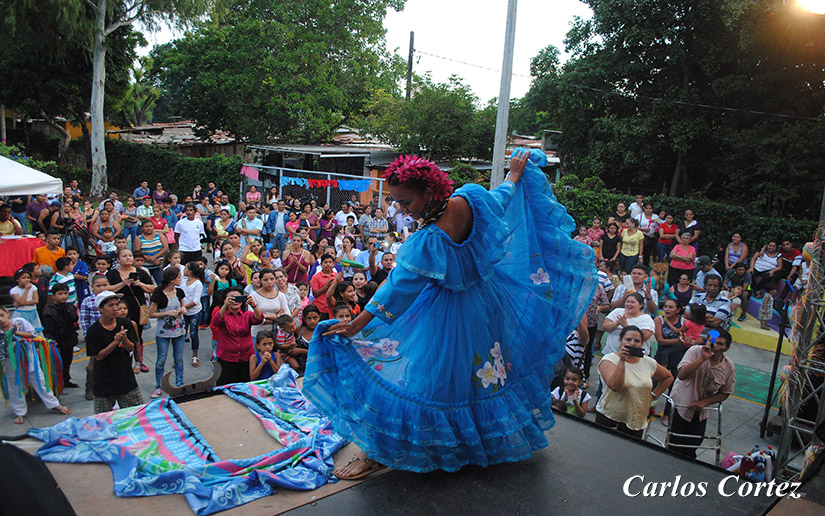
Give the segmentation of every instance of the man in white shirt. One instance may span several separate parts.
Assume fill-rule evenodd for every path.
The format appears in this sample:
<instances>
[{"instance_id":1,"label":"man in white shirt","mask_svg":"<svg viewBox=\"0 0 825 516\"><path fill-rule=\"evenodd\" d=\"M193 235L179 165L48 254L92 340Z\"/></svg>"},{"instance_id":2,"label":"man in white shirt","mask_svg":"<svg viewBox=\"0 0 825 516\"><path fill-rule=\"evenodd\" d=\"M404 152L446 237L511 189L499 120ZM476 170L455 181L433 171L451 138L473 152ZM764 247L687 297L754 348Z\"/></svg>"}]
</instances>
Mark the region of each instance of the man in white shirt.
<instances>
[{"instance_id":1,"label":"man in white shirt","mask_svg":"<svg viewBox=\"0 0 825 516\"><path fill-rule=\"evenodd\" d=\"M643 213L644 209L644 195L637 193L635 202L631 204L629 209L632 218L637 219Z\"/></svg>"},{"instance_id":2,"label":"man in white shirt","mask_svg":"<svg viewBox=\"0 0 825 516\"><path fill-rule=\"evenodd\" d=\"M264 224L262 220L257 218L257 211L254 205L248 205L246 211L246 217L240 220L236 226L236 230L242 237L246 244L250 244L253 240L261 240L261 235L263 230Z\"/></svg>"},{"instance_id":3,"label":"man in white shirt","mask_svg":"<svg viewBox=\"0 0 825 516\"><path fill-rule=\"evenodd\" d=\"M175 225L174 230L181 254L181 263L185 265L190 261L197 259L202 257L201 235L205 236L205 231L203 223L200 219L195 219L196 210L194 205L190 203L185 206L185 217L179 220Z\"/></svg>"},{"instance_id":4,"label":"man in white shirt","mask_svg":"<svg viewBox=\"0 0 825 516\"><path fill-rule=\"evenodd\" d=\"M692 285L695 291L700 292L706 292L705 285L706 279L711 276L715 276L722 280L721 276L713 267L712 261L709 256L704 255L697 258L697 270Z\"/></svg>"},{"instance_id":5,"label":"man in white shirt","mask_svg":"<svg viewBox=\"0 0 825 516\"><path fill-rule=\"evenodd\" d=\"M412 216L403 212L398 211L395 217L394 222L396 228L396 232L400 234L406 229L411 228L415 221Z\"/></svg>"},{"instance_id":6,"label":"man in white shirt","mask_svg":"<svg viewBox=\"0 0 825 516\"><path fill-rule=\"evenodd\" d=\"M387 218L389 219L393 219L400 208L397 202L393 201L389 204L387 211Z\"/></svg>"},{"instance_id":7,"label":"man in white shirt","mask_svg":"<svg viewBox=\"0 0 825 516\"><path fill-rule=\"evenodd\" d=\"M636 264L633 267L629 276L632 280L633 288L629 290L623 283L616 287L611 302L611 308L623 308L628 294L635 292L639 292L645 299L643 311L649 314L655 314L658 308L658 292L652 288L652 281L648 280L647 267L641 264Z\"/></svg>"},{"instance_id":8,"label":"man in white shirt","mask_svg":"<svg viewBox=\"0 0 825 516\"><path fill-rule=\"evenodd\" d=\"M352 211L351 205L348 201L342 205L342 209L336 213L335 217L337 225L343 226L347 226L347 217L356 215Z\"/></svg>"},{"instance_id":9,"label":"man in white shirt","mask_svg":"<svg viewBox=\"0 0 825 516\"><path fill-rule=\"evenodd\" d=\"M102 210L104 208L104 204L107 200L111 200L114 206L115 211L122 213L124 209L122 202L118 198L119 196L117 192L113 191L110 194L109 199L105 199L98 205L98 210Z\"/></svg>"}]
</instances>

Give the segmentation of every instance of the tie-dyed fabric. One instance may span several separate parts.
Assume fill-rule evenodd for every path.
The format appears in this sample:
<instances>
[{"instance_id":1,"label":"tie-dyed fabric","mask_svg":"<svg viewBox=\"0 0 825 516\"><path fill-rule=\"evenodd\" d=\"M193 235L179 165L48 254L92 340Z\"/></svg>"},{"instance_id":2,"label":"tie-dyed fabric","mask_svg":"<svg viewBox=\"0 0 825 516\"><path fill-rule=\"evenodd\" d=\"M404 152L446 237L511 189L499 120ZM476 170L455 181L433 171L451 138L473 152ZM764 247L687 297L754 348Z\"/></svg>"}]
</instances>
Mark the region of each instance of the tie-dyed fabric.
<instances>
[{"instance_id":1,"label":"tie-dyed fabric","mask_svg":"<svg viewBox=\"0 0 825 516\"><path fill-rule=\"evenodd\" d=\"M217 389L249 407L261 421L266 429L284 448L254 458L221 460L176 403L167 397L143 405L82 418L69 418L52 427L29 430L29 435L45 442L36 455L45 461L67 463L107 463L112 470L115 494L120 497L183 494L196 514L205 515L228 509L275 493L277 488L312 490L336 479L332 474L333 454L348 442L332 432L330 422L305 400L295 385L295 372L285 367L267 381L225 386Z\"/></svg>"}]
</instances>

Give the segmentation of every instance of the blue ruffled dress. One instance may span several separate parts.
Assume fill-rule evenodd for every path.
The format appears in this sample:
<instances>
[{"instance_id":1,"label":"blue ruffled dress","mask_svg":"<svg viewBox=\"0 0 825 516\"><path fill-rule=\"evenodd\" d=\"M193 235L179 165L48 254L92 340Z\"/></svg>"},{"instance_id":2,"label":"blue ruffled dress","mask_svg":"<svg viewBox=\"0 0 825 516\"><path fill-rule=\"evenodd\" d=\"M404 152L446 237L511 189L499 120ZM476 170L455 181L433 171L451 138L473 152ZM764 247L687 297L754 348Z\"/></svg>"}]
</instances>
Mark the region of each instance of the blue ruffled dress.
<instances>
[{"instance_id":1,"label":"blue ruffled dress","mask_svg":"<svg viewBox=\"0 0 825 516\"><path fill-rule=\"evenodd\" d=\"M474 219L470 237L459 245L433 223L410 236L399 252L395 269L365 308L376 316L355 338L321 335L335 320L320 323L310 343L303 392L331 421L336 432L356 443L372 459L395 468L423 472L440 469L452 472L467 464L486 465L523 460L548 444L543 432L554 425L550 396L554 365L564 352L565 339L577 324L593 296L597 280L591 248L570 238L576 224L556 200L545 176L537 166L547 163L544 154L535 150L518 185L507 182L491 192L477 185L466 185L454 193L470 202Z\"/></svg>"}]
</instances>

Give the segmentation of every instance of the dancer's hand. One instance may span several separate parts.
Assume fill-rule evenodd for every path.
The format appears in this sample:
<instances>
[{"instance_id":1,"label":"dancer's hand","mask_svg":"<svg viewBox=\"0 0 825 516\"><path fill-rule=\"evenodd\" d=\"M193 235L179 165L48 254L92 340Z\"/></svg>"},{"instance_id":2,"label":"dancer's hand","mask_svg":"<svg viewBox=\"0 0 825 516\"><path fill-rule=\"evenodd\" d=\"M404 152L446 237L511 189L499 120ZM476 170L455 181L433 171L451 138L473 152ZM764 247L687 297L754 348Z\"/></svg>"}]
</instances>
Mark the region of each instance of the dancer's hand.
<instances>
[{"instance_id":1,"label":"dancer's hand","mask_svg":"<svg viewBox=\"0 0 825 516\"><path fill-rule=\"evenodd\" d=\"M516 184L521 177L526 167L529 156L529 151L523 150L519 150L514 157L511 158L510 163L510 171L505 179L510 181L515 184Z\"/></svg>"},{"instance_id":2,"label":"dancer's hand","mask_svg":"<svg viewBox=\"0 0 825 516\"><path fill-rule=\"evenodd\" d=\"M340 335L346 337L351 337L357 334L361 330L350 322L340 322L329 327L326 332L323 333L323 337L324 336Z\"/></svg>"}]
</instances>

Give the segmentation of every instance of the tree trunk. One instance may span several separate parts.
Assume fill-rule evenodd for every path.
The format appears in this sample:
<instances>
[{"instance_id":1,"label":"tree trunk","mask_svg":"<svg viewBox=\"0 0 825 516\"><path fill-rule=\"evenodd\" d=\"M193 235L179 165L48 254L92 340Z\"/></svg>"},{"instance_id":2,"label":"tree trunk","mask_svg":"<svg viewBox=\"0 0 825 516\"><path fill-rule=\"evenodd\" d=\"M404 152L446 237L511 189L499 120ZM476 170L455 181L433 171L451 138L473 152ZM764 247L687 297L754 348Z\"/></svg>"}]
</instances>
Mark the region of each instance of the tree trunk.
<instances>
[{"instance_id":1,"label":"tree trunk","mask_svg":"<svg viewBox=\"0 0 825 516\"><path fill-rule=\"evenodd\" d=\"M90 144L91 138L86 121L85 113L80 112L75 115L78 124L80 125L82 133L83 148L83 152L85 159L85 164L86 168L91 169L92 165L91 149Z\"/></svg>"},{"instance_id":2,"label":"tree trunk","mask_svg":"<svg viewBox=\"0 0 825 516\"><path fill-rule=\"evenodd\" d=\"M95 26L93 53L93 78L91 104L91 136L92 174L90 194L96 196L102 196L108 188L106 155L105 151L104 100L106 43L105 39L106 17L107 11L106 0L98 0L95 15Z\"/></svg>"},{"instance_id":3,"label":"tree trunk","mask_svg":"<svg viewBox=\"0 0 825 516\"><path fill-rule=\"evenodd\" d=\"M679 151L677 156L677 160L674 171L669 191L669 196L676 196L680 185L681 177L682 176L684 167L683 162L683 151Z\"/></svg>"},{"instance_id":4,"label":"tree trunk","mask_svg":"<svg viewBox=\"0 0 825 516\"><path fill-rule=\"evenodd\" d=\"M55 122L52 118L45 114L45 112L41 111L41 115L48 125L50 126L60 133L61 137L61 141L59 147L58 158L61 162L65 161L65 157L68 150L71 139L71 136L68 130L64 127Z\"/></svg>"}]
</instances>

